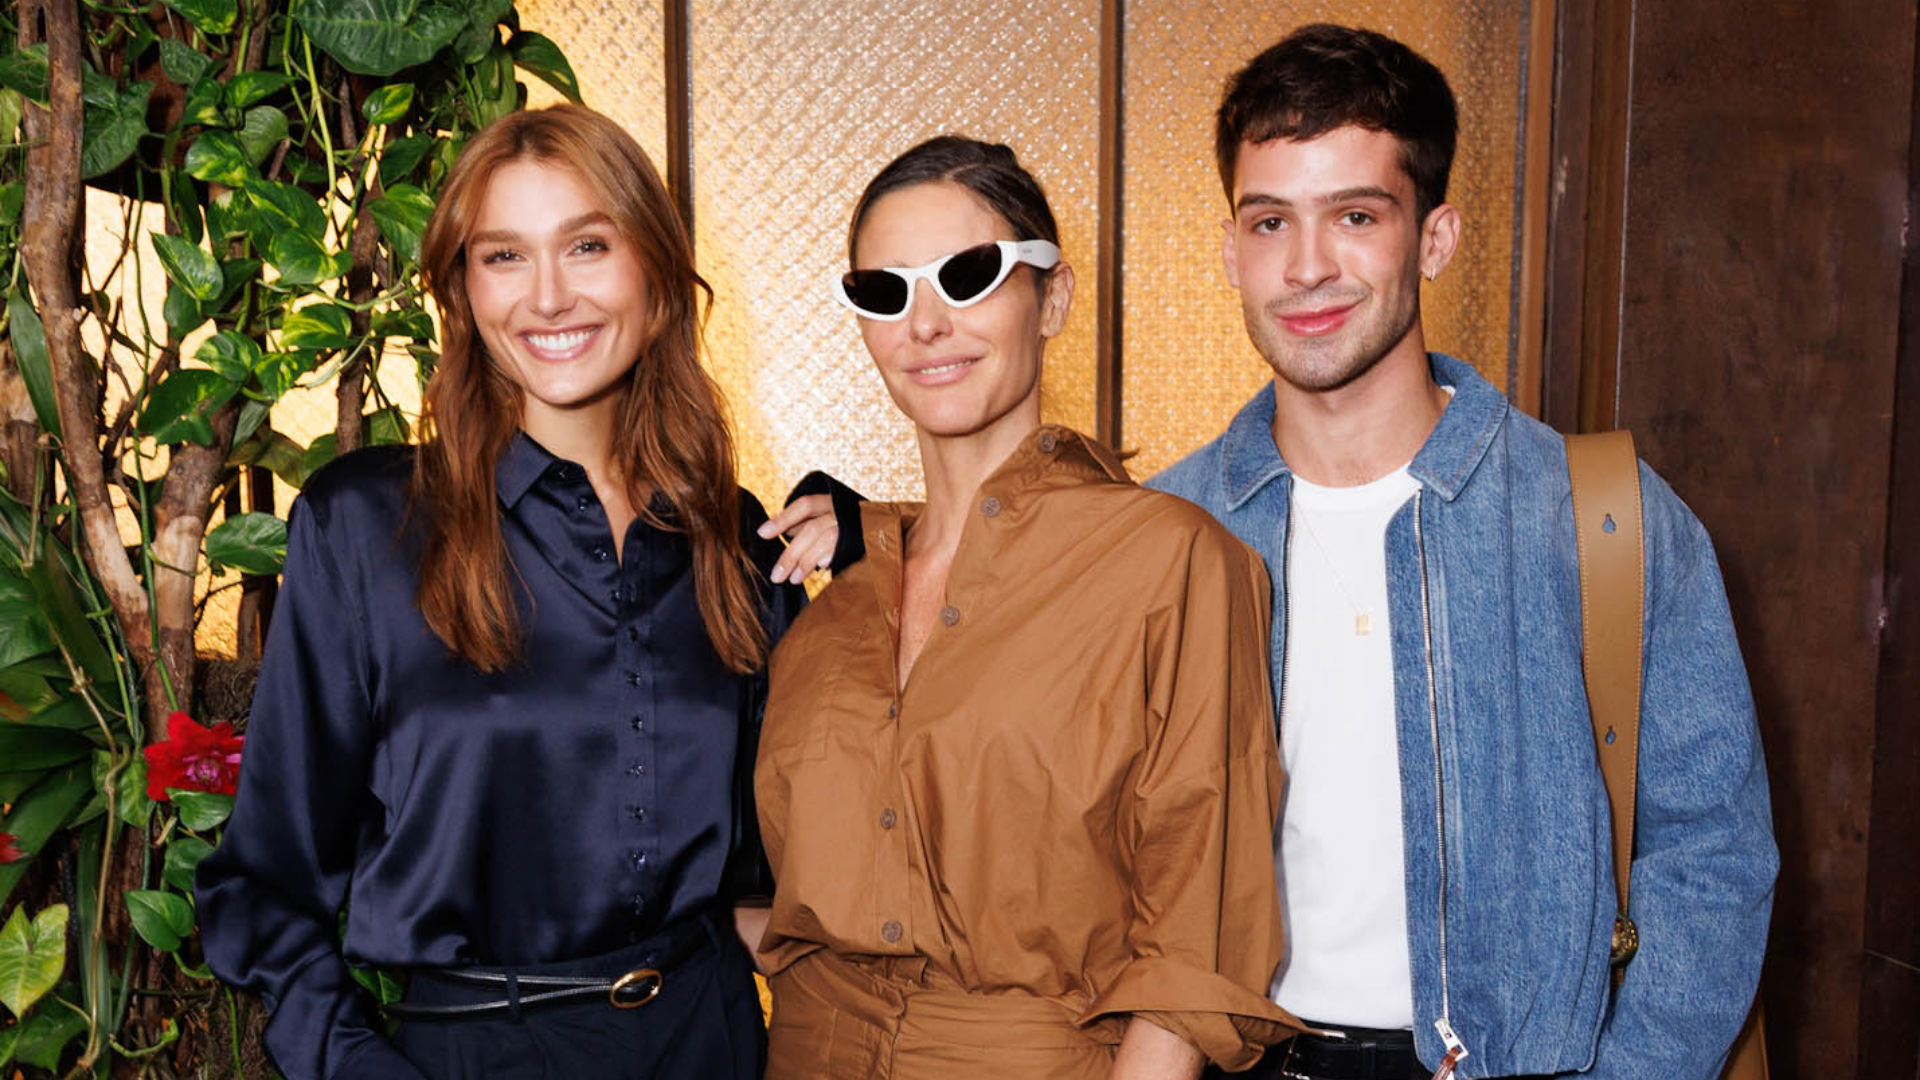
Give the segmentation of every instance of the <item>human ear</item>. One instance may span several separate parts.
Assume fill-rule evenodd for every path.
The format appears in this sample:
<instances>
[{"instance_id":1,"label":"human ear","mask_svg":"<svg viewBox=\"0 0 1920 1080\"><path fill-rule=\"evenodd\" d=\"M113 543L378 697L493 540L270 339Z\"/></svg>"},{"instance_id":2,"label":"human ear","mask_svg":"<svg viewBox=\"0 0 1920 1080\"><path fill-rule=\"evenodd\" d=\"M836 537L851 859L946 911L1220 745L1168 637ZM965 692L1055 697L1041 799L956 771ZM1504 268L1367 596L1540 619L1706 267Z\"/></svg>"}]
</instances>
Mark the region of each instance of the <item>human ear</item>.
<instances>
[{"instance_id":1,"label":"human ear","mask_svg":"<svg viewBox=\"0 0 1920 1080\"><path fill-rule=\"evenodd\" d=\"M1237 290L1240 286L1237 264L1235 244L1235 221L1230 217L1220 221L1223 232L1222 253L1224 271L1228 283Z\"/></svg>"},{"instance_id":2,"label":"human ear","mask_svg":"<svg viewBox=\"0 0 1920 1080\"><path fill-rule=\"evenodd\" d=\"M1422 225L1419 264L1422 275L1432 281L1449 264L1456 250L1460 238L1461 224L1460 214L1452 204L1443 204L1430 211Z\"/></svg>"},{"instance_id":3,"label":"human ear","mask_svg":"<svg viewBox=\"0 0 1920 1080\"><path fill-rule=\"evenodd\" d=\"M1056 336L1065 326L1075 280L1071 265L1061 261L1051 269L1046 280L1041 301L1041 333L1044 339Z\"/></svg>"}]
</instances>

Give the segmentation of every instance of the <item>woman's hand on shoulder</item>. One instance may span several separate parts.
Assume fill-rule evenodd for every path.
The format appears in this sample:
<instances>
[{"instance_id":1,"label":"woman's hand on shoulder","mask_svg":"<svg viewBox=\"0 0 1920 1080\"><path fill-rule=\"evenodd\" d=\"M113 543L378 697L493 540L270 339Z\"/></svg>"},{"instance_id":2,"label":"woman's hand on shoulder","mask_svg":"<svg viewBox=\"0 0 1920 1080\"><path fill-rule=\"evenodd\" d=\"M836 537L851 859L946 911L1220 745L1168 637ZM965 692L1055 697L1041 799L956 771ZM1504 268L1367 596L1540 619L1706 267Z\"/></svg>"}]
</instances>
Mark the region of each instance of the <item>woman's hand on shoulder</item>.
<instances>
[{"instance_id":1,"label":"woman's hand on shoulder","mask_svg":"<svg viewBox=\"0 0 1920 1080\"><path fill-rule=\"evenodd\" d=\"M769 575L774 584L800 581L813 571L830 566L839 534L839 527L834 515L832 501L827 494L800 496L759 526L758 533L764 540L785 535L787 547L777 559Z\"/></svg>"}]
</instances>

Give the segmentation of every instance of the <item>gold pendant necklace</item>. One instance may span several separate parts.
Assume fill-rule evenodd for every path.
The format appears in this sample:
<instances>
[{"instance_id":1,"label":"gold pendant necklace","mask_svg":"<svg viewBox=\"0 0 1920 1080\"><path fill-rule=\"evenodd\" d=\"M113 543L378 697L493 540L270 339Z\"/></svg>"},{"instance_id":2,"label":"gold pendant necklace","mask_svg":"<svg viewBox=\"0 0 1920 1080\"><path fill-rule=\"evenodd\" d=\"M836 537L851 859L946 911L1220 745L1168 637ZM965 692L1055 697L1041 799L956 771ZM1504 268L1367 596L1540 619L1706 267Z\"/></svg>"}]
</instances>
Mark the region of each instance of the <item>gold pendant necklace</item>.
<instances>
[{"instance_id":1,"label":"gold pendant necklace","mask_svg":"<svg viewBox=\"0 0 1920 1080\"><path fill-rule=\"evenodd\" d=\"M1356 636L1369 636L1371 632L1371 611L1354 601L1352 592L1315 532L1307 515L1296 498L1292 511L1314 546L1343 600L1354 613L1354 632Z\"/></svg>"}]
</instances>

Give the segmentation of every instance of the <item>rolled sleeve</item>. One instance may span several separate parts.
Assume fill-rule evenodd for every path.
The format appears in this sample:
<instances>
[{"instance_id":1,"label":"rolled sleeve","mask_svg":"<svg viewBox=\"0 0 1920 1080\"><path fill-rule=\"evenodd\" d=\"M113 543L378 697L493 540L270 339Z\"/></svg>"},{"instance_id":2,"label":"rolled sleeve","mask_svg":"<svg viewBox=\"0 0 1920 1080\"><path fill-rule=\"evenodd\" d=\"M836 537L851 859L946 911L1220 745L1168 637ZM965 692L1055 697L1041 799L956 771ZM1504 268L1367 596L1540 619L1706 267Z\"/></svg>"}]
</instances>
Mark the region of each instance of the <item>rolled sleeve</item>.
<instances>
[{"instance_id":1,"label":"rolled sleeve","mask_svg":"<svg viewBox=\"0 0 1920 1080\"><path fill-rule=\"evenodd\" d=\"M1126 934L1133 957L1079 1019L1082 1024L1118 1014L1134 1014L1185 1039L1224 1070L1240 1071L1257 1060L1264 1048L1299 1030L1299 1022L1265 996L1282 951L1283 933L1271 847L1281 788L1266 655L1269 586L1256 556L1223 533L1207 530L1197 534L1180 595L1148 621L1149 722L1155 726L1134 787L1131 812L1121 834L1132 879L1134 919Z\"/></svg>"}]
</instances>

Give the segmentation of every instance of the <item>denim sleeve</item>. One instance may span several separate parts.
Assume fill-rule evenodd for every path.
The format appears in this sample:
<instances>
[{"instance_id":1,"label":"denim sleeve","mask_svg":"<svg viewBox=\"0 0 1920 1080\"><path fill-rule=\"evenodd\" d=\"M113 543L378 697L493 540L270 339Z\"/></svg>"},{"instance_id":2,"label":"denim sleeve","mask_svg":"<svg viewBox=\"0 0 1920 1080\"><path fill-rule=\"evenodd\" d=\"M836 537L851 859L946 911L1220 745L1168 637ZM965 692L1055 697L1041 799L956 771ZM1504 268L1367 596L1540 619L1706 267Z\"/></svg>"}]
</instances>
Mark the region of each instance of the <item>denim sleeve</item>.
<instances>
[{"instance_id":1,"label":"denim sleeve","mask_svg":"<svg viewBox=\"0 0 1920 1080\"><path fill-rule=\"evenodd\" d=\"M374 744L366 679L365 628L311 507L299 500L291 511L287 561L248 726L236 807L218 850L198 868L196 893L207 963L223 981L263 996L272 1014L264 1038L276 1065L289 1080L341 1077L424 1080L384 1036L378 1013L353 979L339 948L338 920L353 868L356 841L372 801L364 783Z\"/></svg>"},{"instance_id":2,"label":"denim sleeve","mask_svg":"<svg viewBox=\"0 0 1920 1080\"><path fill-rule=\"evenodd\" d=\"M1765 947L1778 857L1773 837L1767 776L1749 687L1716 558L1703 527L1655 474L1641 467L1646 522L1647 588L1636 822L1628 907L1642 942L1617 990L1588 1080L1714 1080L1750 1008Z\"/></svg>"}]
</instances>

